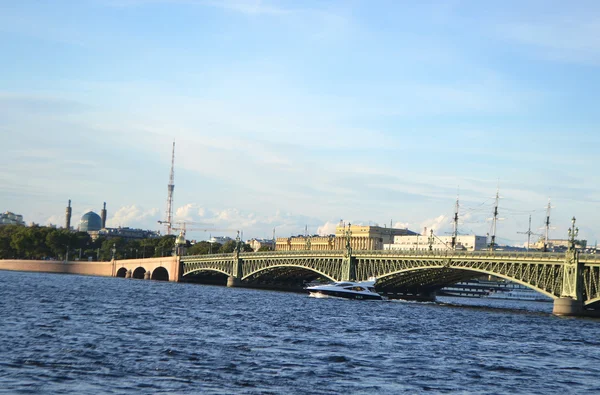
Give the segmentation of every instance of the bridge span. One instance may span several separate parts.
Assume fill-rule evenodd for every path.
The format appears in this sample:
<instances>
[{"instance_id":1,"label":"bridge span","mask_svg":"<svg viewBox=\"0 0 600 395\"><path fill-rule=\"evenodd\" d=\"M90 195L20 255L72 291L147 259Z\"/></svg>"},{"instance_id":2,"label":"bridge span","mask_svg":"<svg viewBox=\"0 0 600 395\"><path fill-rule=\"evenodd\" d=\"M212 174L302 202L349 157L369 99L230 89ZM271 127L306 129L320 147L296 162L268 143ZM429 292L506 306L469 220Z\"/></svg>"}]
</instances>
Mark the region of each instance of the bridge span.
<instances>
[{"instance_id":1,"label":"bridge span","mask_svg":"<svg viewBox=\"0 0 600 395\"><path fill-rule=\"evenodd\" d=\"M482 274L491 275L518 283L535 290L554 299L554 313L558 315L581 315L600 306L600 257L593 255L581 255L576 249L562 253L523 253L495 251L476 252L442 251L313 251L307 250L248 253L242 253L190 256L181 256L181 280L204 276L222 279L229 286L266 286L275 284L284 287L299 287L302 283L319 279L338 281L362 281L372 277L377 277L376 289L380 292L401 297L434 298L436 291L444 287Z\"/></svg>"}]
</instances>

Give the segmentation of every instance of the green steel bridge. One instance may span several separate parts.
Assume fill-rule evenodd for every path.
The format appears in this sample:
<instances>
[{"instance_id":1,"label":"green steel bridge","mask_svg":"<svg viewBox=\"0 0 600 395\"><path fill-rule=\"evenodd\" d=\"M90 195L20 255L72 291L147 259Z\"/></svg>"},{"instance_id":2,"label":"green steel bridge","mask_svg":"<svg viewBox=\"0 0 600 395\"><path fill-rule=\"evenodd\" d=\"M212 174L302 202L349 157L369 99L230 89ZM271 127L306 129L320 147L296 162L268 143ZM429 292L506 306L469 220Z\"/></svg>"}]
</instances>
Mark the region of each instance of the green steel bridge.
<instances>
[{"instance_id":1,"label":"green steel bridge","mask_svg":"<svg viewBox=\"0 0 600 395\"><path fill-rule=\"evenodd\" d=\"M227 286L258 286L262 284L297 285L318 279L336 281L362 281L373 277L377 279L376 288L380 293L420 297L435 297L435 292L443 287L481 275L491 275L524 285L554 299L554 313L560 315L579 315L600 307L600 256L580 254L577 250L571 249L565 253L519 253L498 251L468 252L452 251L395 251L391 250L354 251L350 248L338 251L286 251L243 253L238 249L234 253L192 256L180 256L182 280L213 274L228 277Z\"/></svg>"}]
</instances>

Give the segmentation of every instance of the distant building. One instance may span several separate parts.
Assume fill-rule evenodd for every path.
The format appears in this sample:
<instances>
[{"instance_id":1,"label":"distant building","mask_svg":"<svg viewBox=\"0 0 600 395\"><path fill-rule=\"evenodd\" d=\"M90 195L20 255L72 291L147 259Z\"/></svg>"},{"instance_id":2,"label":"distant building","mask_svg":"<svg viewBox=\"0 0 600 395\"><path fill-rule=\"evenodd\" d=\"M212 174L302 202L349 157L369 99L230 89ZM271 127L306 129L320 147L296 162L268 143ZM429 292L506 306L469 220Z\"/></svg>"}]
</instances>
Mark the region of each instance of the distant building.
<instances>
[{"instance_id":1,"label":"distant building","mask_svg":"<svg viewBox=\"0 0 600 395\"><path fill-rule=\"evenodd\" d=\"M93 240L97 239L99 237L109 238L113 238L118 237L126 239L143 239L160 237L159 232L148 230L139 229L135 229L127 227L120 227L118 228L106 228L98 230L92 230L88 232Z\"/></svg>"},{"instance_id":2,"label":"distant building","mask_svg":"<svg viewBox=\"0 0 600 395\"><path fill-rule=\"evenodd\" d=\"M274 249L275 245L274 241L271 239L257 239L256 238L246 241L246 242L255 252L259 250L262 247L267 247L271 249Z\"/></svg>"},{"instance_id":3,"label":"distant building","mask_svg":"<svg viewBox=\"0 0 600 395\"><path fill-rule=\"evenodd\" d=\"M23 216L21 215L12 213L12 212L7 211L5 212L0 214L0 226L9 225L14 225L25 226L25 222L23 220Z\"/></svg>"},{"instance_id":4,"label":"distant building","mask_svg":"<svg viewBox=\"0 0 600 395\"><path fill-rule=\"evenodd\" d=\"M233 241L233 239L229 237L212 236L208 241L212 244L217 243L222 245L229 241Z\"/></svg>"},{"instance_id":5,"label":"distant building","mask_svg":"<svg viewBox=\"0 0 600 395\"><path fill-rule=\"evenodd\" d=\"M553 250L553 249L564 250L569 248L570 241L567 239L548 239L548 249ZM581 249L587 249L587 240L576 240L575 242L576 248ZM544 246L544 239L542 238L536 242L532 248L543 250Z\"/></svg>"},{"instance_id":6,"label":"distant building","mask_svg":"<svg viewBox=\"0 0 600 395\"><path fill-rule=\"evenodd\" d=\"M350 227L338 226L336 228L334 249L341 250L345 248L346 244L346 233L349 229L351 233L351 239L350 243L353 250L384 250L384 244L390 244L394 243L394 237L398 236L417 235L417 233L406 229L390 228L375 226L350 225Z\"/></svg>"},{"instance_id":7,"label":"distant building","mask_svg":"<svg viewBox=\"0 0 600 395\"><path fill-rule=\"evenodd\" d=\"M429 250L429 236L423 235L407 235L405 236L395 236L393 243L383 245L385 250ZM474 251L485 250L487 247L487 236L465 235L459 235L456 239L456 250L469 251ZM434 236L432 247L432 250L447 250L452 248L452 236Z\"/></svg>"},{"instance_id":8,"label":"distant building","mask_svg":"<svg viewBox=\"0 0 600 395\"><path fill-rule=\"evenodd\" d=\"M335 237L333 235L329 236L320 236L316 235L314 236L298 236L286 238L282 237L277 238L275 249L278 251L288 251L311 250L334 250L334 241Z\"/></svg>"},{"instance_id":9,"label":"distant building","mask_svg":"<svg viewBox=\"0 0 600 395\"><path fill-rule=\"evenodd\" d=\"M416 235L416 233L407 229L388 228L376 226L351 225L351 227L337 226L335 235L323 236L299 236L287 238L277 238L276 243L276 250L281 251L310 250L342 250L346 248L346 232L350 229L350 245L353 250L382 250L384 245L393 243L394 236L403 235Z\"/></svg>"},{"instance_id":10,"label":"distant building","mask_svg":"<svg viewBox=\"0 0 600 395\"><path fill-rule=\"evenodd\" d=\"M79 231L84 232L88 232L99 231L102 227L102 221L100 216L92 211L85 213L81 218L79 227Z\"/></svg>"}]
</instances>

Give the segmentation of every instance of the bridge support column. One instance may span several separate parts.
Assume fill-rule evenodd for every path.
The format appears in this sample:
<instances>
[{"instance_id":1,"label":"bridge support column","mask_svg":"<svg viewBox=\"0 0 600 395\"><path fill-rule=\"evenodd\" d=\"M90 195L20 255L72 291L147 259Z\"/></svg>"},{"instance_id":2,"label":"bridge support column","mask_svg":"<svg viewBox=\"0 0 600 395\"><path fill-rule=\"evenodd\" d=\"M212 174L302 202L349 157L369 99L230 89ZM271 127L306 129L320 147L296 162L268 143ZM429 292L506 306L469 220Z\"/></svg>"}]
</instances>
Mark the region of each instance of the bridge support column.
<instances>
[{"instance_id":1,"label":"bridge support column","mask_svg":"<svg viewBox=\"0 0 600 395\"><path fill-rule=\"evenodd\" d=\"M583 302L579 300L574 299L567 297L562 297L554 300L553 311L553 315L564 316L579 316L583 315L584 311Z\"/></svg>"},{"instance_id":2,"label":"bridge support column","mask_svg":"<svg viewBox=\"0 0 600 395\"><path fill-rule=\"evenodd\" d=\"M227 280L227 287L240 287L241 285L241 281L239 278L231 276L229 276Z\"/></svg>"},{"instance_id":3,"label":"bridge support column","mask_svg":"<svg viewBox=\"0 0 600 395\"><path fill-rule=\"evenodd\" d=\"M342 272L342 281L356 281L356 259L352 256L348 256L344 258Z\"/></svg>"},{"instance_id":4,"label":"bridge support column","mask_svg":"<svg viewBox=\"0 0 600 395\"><path fill-rule=\"evenodd\" d=\"M128 270L125 275L125 278L131 278L132 276L132 271L130 270Z\"/></svg>"},{"instance_id":5,"label":"bridge support column","mask_svg":"<svg viewBox=\"0 0 600 395\"><path fill-rule=\"evenodd\" d=\"M144 274L144 280L149 280L151 279L151 275L150 271L146 271Z\"/></svg>"},{"instance_id":6,"label":"bridge support column","mask_svg":"<svg viewBox=\"0 0 600 395\"><path fill-rule=\"evenodd\" d=\"M234 254L235 260L233 266L233 275L228 277L227 283L227 287L241 287L241 279L243 276L243 269L242 264L243 262L240 256L241 243L239 235L239 231L237 239L236 237L237 243L236 247L235 256Z\"/></svg>"}]
</instances>

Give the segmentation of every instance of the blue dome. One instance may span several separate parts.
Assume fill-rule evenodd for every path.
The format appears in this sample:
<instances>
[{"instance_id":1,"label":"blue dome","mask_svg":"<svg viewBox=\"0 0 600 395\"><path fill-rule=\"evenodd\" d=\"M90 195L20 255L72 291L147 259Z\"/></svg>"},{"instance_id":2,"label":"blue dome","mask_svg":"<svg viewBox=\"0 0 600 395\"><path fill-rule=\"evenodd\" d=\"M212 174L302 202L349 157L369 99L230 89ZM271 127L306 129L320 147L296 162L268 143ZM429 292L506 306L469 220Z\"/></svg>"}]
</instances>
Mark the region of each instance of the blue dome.
<instances>
[{"instance_id":1,"label":"blue dome","mask_svg":"<svg viewBox=\"0 0 600 395\"><path fill-rule=\"evenodd\" d=\"M82 216L80 221L79 230L84 232L93 231L97 231L101 229L102 225L101 217L94 212L91 211L86 213Z\"/></svg>"}]
</instances>

